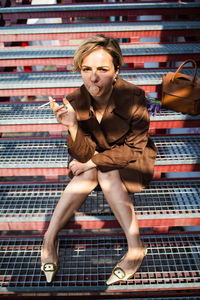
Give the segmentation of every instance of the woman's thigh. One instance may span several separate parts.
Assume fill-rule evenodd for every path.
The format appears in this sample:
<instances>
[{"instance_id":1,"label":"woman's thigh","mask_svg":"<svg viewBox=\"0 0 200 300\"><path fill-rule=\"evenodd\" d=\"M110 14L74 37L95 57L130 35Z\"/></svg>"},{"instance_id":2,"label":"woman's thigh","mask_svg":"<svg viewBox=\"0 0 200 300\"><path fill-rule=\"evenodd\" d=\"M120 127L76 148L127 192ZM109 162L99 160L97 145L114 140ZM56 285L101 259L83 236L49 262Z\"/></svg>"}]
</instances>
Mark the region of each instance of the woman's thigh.
<instances>
[{"instance_id":1,"label":"woman's thigh","mask_svg":"<svg viewBox=\"0 0 200 300\"><path fill-rule=\"evenodd\" d=\"M67 186L65 190L66 192L69 191L77 193L80 192L86 193L91 190L92 191L98 184L97 174L97 170L94 168L89 170L88 170L85 172L84 172L77 176L73 176L73 177Z\"/></svg>"}]
</instances>

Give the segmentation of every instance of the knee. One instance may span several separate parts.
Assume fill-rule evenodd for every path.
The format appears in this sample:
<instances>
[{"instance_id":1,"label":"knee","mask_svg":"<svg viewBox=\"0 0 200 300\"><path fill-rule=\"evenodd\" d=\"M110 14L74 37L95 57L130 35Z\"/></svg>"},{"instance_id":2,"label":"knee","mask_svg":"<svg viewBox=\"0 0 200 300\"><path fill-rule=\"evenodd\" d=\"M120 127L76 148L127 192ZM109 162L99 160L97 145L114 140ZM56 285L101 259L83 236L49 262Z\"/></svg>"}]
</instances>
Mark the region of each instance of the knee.
<instances>
[{"instance_id":1,"label":"knee","mask_svg":"<svg viewBox=\"0 0 200 300\"><path fill-rule=\"evenodd\" d=\"M111 188L115 183L116 185L116 182L120 180L120 178L118 170L112 170L114 171L104 172L98 171L97 175L98 177L98 181L101 187L104 188Z\"/></svg>"},{"instance_id":2,"label":"knee","mask_svg":"<svg viewBox=\"0 0 200 300\"><path fill-rule=\"evenodd\" d=\"M97 182L97 171L94 167L93 169L90 169L85 172L84 171L81 175L84 179L84 180Z\"/></svg>"},{"instance_id":3,"label":"knee","mask_svg":"<svg viewBox=\"0 0 200 300\"><path fill-rule=\"evenodd\" d=\"M103 173L103 172L98 171L98 173L97 173L99 185L100 185L103 192L106 193L113 191L115 192L115 195L116 197L125 193L126 194L128 194L128 192L120 176L120 174L118 170L114 170L112 171Z\"/></svg>"}]
</instances>

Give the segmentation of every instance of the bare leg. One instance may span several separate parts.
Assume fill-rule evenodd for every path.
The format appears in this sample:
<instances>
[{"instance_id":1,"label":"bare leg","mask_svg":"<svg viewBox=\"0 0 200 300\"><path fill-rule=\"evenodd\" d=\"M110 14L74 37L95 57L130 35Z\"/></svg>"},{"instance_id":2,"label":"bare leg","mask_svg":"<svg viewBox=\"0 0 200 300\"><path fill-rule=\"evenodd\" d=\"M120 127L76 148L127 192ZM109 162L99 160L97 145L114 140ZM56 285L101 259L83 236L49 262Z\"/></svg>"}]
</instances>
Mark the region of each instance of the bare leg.
<instances>
[{"instance_id":1,"label":"bare leg","mask_svg":"<svg viewBox=\"0 0 200 300\"><path fill-rule=\"evenodd\" d=\"M123 230L127 239L128 247L128 251L125 257L119 262L119 266L126 272L129 273L134 272L138 260L142 258L144 251L142 247L142 243L140 239L138 223L136 218L133 204L131 199L124 185L121 180L118 170L114 170L106 173L98 172L98 177L99 183L106 198L112 210Z\"/></svg>"},{"instance_id":2,"label":"bare leg","mask_svg":"<svg viewBox=\"0 0 200 300\"><path fill-rule=\"evenodd\" d=\"M96 169L91 169L77 176L74 176L73 178L67 186L58 202L51 219L48 229L45 234L44 239L41 256L41 259L43 263L53 262L57 263L56 244L56 237L59 231L60 231L73 215L80 207L83 203L87 197L90 192L98 185L97 178L97 173Z\"/></svg>"}]
</instances>

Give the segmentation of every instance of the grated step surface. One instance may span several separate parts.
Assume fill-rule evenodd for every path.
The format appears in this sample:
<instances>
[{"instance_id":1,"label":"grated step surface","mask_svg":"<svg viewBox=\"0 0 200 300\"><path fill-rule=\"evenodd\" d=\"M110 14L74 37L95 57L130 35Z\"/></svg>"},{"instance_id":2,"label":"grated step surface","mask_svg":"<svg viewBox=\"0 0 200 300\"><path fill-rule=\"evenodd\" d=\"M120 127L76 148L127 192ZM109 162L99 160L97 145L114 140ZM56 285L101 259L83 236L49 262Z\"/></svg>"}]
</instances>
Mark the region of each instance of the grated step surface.
<instances>
[{"instance_id":1,"label":"grated step surface","mask_svg":"<svg viewBox=\"0 0 200 300\"><path fill-rule=\"evenodd\" d=\"M39 168L67 168L69 157L66 142L66 138L46 138L40 139L35 138L31 139L0 139L0 168ZM152 138L157 148L158 153L155 165L168 165L200 164L200 154L199 150L200 140L200 135L193 135L191 136L158 136L160 137L153 136Z\"/></svg>"},{"instance_id":2,"label":"grated step surface","mask_svg":"<svg viewBox=\"0 0 200 300\"><path fill-rule=\"evenodd\" d=\"M190 180L152 181L148 187L142 191L131 195L135 207L136 215L138 220L176 218L176 219L187 218L200 218L200 179ZM9 223L14 222L21 222L23 227L23 222L44 222L49 221L56 205L68 182L52 182L50 183L24 183L2 184L0 187L0 202L1 206L0 221ZM112 212L101 190L95 189L89 196L72 220L77 221L93 221L104 220L106 221L115 220Z\"/></svg>"},{"instance_id":3,"label":"grated step surface","mask_svg":"<svg viewBox=\"0 0 200 300\"><path fill-rule=\"evenodd\" d=\"M200 54L200 44L196 43L190 43L186 44L147 44L137 45L121 45L123 57L151 56L162 55L171 55L175 54L176 55L181 53L181 55L186 54L192 55L193 54ZM12 49L11 47L6 49L0 49L0 60L19 59L31 59L38 58L36 59L49 58L47 59L54 58L74 58L74 53L77 47L69 46L67 47L60 47L38 48L28 48L24 49L18 48Z\"/></svg>"},{"instance_id":4,"label":"grated step surface","mask_svg":"<svg viewBox=\"0 0 200 300\"><path fill-rule=\"evenodd\" d=\"M199 149L200 141L200 137L199 135L195 135L193 136L175 136L155 137L157 136L152 137L152 138L155 143L158 152L156 161L155 165L163 165L170 164L168 165L185 164L199 164L200 162L200 154Z\"/></svg>"},{"instance_id":5,"label":"grated step surface","mask_svg":"<svg viewBox=\"0 0 200 300\"><path fill-rule=\"evenodd\" d=\"M50 24L46 25L46 24L42 25L38 24L29 26L19 25L21 26L0 27L0 35L19 35L32 34L36 34L67 33L65 34L74 33L79 33L86 32L84 33L97 32L128 32L141 31L145 31L176 30L187 30L200 29L200 21L193 21L163 22L161 21L157 22L154 21L150 22L131 22L125 23L121 22L109 23L104 23L70 24L53 24L55 25Z\"/></svg>"},{"instance_id":6,"label":"grated step surface","mask_svg":"<svg viewBox=\"0 0 200 300\"><path fill-rule=\"evenodd\" d=\"M15 103L10 102L8 103L0 103L0 125L4 125L37 124L58 124L58 123L54 115L49 106L46 106L41 109L37 109L42 103L32 102L33 103L27 102ZM194 116L189 115L176 112L162 108L161 112L156 114L155 116L151 116L151 121L175 121L200 120L200 115Z\"/></svg>"},{"instance_id":7,"label":"grated step surface","mask_svg":"<svg viewBox=\"0 0 200 300\"><path fill-rule=\"evenodd\" d=\"M69 158L67 148L66 142L66 138L62 138L58 139L26 139L22 140L18 139L14 140L8 140L0 141L0 168L46 168L50 167L57 168L67 167Z\"/></svg>"},{"instance_id":8,"label":"grated step surface","mask_svg":"<svg viewBox=\"0 0 200 300\"><path fill-rule=\"evenodd\" d=\"M113 267L126 252L127 244L124 236L106 236L74 237L70 236L60 237L60 247L59 252L60 264L60 268L52 284L47 284L43 275L40 270L40 250L42 242L42 238L20 237L1 238L0 243L1 258L0 265L1 280L0 285L0 292L50 292L63 291L67 292L110 291L131 291L135 292L147 290L152 292L160 289L164 290L187 289L200 289L200 276L199 272L200 258L200 237L199 233L191 234L192 233L185 234L153 235L146 235L141 237L145 245L148 249L148 254L144 259L142 265L134 278L124 282L107 287L105 283Z\"/></svg>"},{"instance_id":9,"label":"grated step surface","mask_svg":"<svg viewBox=\"0 0 200 300\"><path fill-rule=\"evenodd\" d=\"M171 2L167 3L159 3L155 2L157 3L121 3L113 4L115 3L103 4L84 4L66 5L42 5L28 6L10 7L0 8L0 13L4 14L5 13L10 13L39 12L47 12L62 11L60 12L69 11L86 11L90 10L94 11L121 10L125 10L150 9L164 9L171 8L169 9L180 8L196 8L200 7L200 6L199 2L194 3L188 2L183 2L185 3L180 2L176 3Z\"/></svg>"},{"instance_id":10,"label":"grated step surface","mask_svg":"<svg viewBox=\"0 0 200 300\"><path fill-rule=\"evenodd\" d=\"M26 72L24 73L5 73L1 74L0 83L0 90L11 89L22 89L45 88L59 88L74 87L78 87L83 84L83 82L80 73L58 72L48 72L42 73ZM169 72L175 72L176 69L145 69L139 70L120 71L120 77L136 85L162 85L162 77ZM193 76L193 69L183 69L181 72L187 75ZM197 71L197 76L200 77L200 70Z\"/></svg>"}]
</instances>

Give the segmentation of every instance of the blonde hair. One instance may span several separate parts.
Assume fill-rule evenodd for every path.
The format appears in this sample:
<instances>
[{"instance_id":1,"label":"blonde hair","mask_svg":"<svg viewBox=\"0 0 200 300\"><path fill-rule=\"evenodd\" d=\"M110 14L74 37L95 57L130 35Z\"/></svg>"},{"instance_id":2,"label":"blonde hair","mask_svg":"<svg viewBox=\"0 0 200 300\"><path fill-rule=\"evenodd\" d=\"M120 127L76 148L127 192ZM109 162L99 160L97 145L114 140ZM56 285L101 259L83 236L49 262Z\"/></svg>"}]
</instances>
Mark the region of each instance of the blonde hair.
<instances>
[{"instance_id":1,"label":"blonde hair","mask_svg":"<svg viewBox=\"0 0 200 300\"><path fill-rule=\"evenodd\" d=\"M123 63L123 59L121 49L119 45L119 43L117 39L111 37L107 37L102 34L98 34L82 41L82 42L75 52L74 56L74 60L73 71L76 72L80 72L81 70L82 62L85 56L87 56L89 53L98 48L102 48L106 51L112 56L115 69L115 70L119 69L122 65Z\"/></svg>"}]
</instances>

